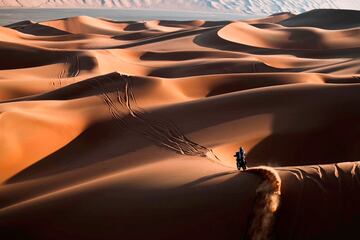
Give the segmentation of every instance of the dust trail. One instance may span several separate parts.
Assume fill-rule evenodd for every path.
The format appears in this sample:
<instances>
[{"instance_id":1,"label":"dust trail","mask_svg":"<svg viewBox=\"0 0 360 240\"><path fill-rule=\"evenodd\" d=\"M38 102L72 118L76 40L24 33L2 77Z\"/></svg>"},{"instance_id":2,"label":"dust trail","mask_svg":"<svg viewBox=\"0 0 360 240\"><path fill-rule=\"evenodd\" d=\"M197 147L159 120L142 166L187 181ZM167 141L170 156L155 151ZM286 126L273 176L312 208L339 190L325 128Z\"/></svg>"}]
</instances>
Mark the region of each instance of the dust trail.
<instances>
[{"instance_id":1,"label":"dust trail","mask_svg":"<svg viewBox=\"0 0 360 240\"><path fill-rule=\"evenodd\" d=\"M254 206L254 210L251 224L249 228L247 238L253 240L268 240L275 220L275 215L278 209L280 204L281 188L281 180L279 175L276 170L270 167L262 167L250 168L246 172L254 174L261 177L263 181L256 190L256 197Z\"/></svg>"},{"instance_id":2,"label":"dust trail","mask_svg":"<svg viewBox=\"0 0 360 240\"><path fill-rule=\"evenodd\" d=\"M98 88L102 89L100 95L107 106L112 116L121 126L134 131L144 136L157 145L182 155L197 156L204 157L219 164L223 165L219 159L212 150L191 140L182 133L175 123L169 120L160 119L156 119L139 106L138 106L130 80L128 76L120 75L119 79L105 79L112 85L117 86L115 91L106 90L105 84L98 81L96 83ZM133 124L143 126L140 130L138 127L132 127L130 127L135 125Z\"/></svg>"}]
</instances>

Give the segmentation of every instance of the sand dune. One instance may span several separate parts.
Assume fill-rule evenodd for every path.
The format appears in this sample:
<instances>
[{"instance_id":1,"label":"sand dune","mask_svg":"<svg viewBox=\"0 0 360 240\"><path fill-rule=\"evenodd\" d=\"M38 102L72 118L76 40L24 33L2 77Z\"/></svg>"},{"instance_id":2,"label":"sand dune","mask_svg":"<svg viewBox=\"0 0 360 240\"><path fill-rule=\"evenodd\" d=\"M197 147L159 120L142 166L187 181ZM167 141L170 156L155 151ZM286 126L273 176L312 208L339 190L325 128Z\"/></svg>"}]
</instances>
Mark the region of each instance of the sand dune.
<instances>
[{"instance_id":1,"label":"sand dune","mask_svg":"<svg viewBox=\"0 0 360 240\"><path fill-rule=\"evenodd\" d=\"M331 49L354 48L360 47L358 41L360 34L359 29L350 29L334 31L322 30L311 28L283 28L259 29L244 23L239 22L237 23L229 24L218 32L219 36L225 40L249 46L264 48L280 49L284 48L289 50L296 49L306 50L317 49Z\"/></svg>"},{"instance_id":2,"label":"sand dune","mask_svg":"<svg viewBox=\"0 0 360 240\"><path fill-rule=\"evenodd\" d=\"M318 10L298 15L285 13L244 21L165 21L119 22L82 16L37 23L26 20L0 28L0 53L3 57L0 61L0 235L10 239L266 239L309 239L350 238L356 231L360 210L357 206L359 199L359 159L360 114L356 107L360 104L360 40L359 11ZM233 155L240 145L246 148L250 170L243 172L236 171Z\"/></svg>"}]
</instances>

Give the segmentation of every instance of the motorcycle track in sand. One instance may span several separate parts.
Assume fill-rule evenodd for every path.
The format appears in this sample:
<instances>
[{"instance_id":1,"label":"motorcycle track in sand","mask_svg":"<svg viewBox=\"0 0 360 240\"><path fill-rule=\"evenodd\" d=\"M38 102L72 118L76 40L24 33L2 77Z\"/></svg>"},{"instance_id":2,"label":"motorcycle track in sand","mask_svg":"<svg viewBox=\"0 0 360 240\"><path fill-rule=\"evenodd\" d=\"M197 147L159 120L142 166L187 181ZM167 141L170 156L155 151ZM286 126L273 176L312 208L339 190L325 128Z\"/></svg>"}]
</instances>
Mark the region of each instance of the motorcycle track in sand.
<instances>
[{"instance_id":1,"label":"motorcycle track in sand","mask_svg":"<svg viewBox=\"0 0 360 240\"><path fill-rule=\"evenodd\" d=\"M56 80L53 80L51 83L53 87L58 88L62 87L64 84L64 79L65 81L68 80L70 78L76 78L80 73L80 58L76 55L69 55L71 56L66 55L64 58L63 64L64 66L58 74Z\"/></svg>"},{"instance_id":2,"label":"motorcycle track in sand","mask_svg":"<svg viewBox=\"0 0 360 240\"><path fill-rule=\"evenodd\" d=\"M257 240L265 240L269 239L269 235L271 234L271 230L275 220L275 216L278 209L280 205L281 187L281 180L279 175L276 170L270 167L261 166L248 169L246 172L253 174L262 178L262 182L256 190L256 194L253 213L251 218L252 220L249 227L246 239Z\"/></svg>"},{"instance_id":3,"label":"motorcycle track in sand","mask_svg":"<svg viewBox=\"0 0 360 240\"><path fill-rule=\"evenodd\" d=\"M204 157L223 166L218 157L214 154L212 150L191 140L182 133L175 123L169 120L163 120L155 119L143 109L137 105L129 77L129 76L120 75L121 86L116 91L116 97L113 96L115 92L111 92L107 91L103 83L99 81L96 82L97 86L92 86L101 89L101 96L113 118L123 127L134 131L144 136L157 145L182 155L195 156ZM140 130L131 126L130 122L135 123L145 127ZM116 80L107 78L107 80L111 82ZM130 116L130 119L125 117L126 115Z\"/></svg>"}]
</instances>

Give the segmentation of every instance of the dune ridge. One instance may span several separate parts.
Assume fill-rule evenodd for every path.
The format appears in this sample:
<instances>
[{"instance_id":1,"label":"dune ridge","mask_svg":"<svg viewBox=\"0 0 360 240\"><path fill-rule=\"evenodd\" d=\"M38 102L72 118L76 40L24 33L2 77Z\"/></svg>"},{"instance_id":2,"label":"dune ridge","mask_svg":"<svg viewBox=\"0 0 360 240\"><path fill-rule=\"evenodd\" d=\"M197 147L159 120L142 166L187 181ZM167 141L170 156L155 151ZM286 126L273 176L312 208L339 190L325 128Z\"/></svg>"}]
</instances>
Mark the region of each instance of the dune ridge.
<instances>
[{"instance_id":1,"label":"dune ridge","mask_svg":"<svg viewBox=\"0 0 360 240\"><path fill-rule=\"evenodd\" d=\"M40 22L23 21L0 28L0 54L4 56L0 61L0 235L12 239L182 239L186 238L203 239L314 239L345 238L357 233L359 191L359 158L360 114L356 107L360 104L360 39L359 11L325 9L300 14L284 13L243 21L114 21L83 16ZM240 145L246 149L249 168L243 173L235 169L234 155Z\"/></svg>"}]
</instances>

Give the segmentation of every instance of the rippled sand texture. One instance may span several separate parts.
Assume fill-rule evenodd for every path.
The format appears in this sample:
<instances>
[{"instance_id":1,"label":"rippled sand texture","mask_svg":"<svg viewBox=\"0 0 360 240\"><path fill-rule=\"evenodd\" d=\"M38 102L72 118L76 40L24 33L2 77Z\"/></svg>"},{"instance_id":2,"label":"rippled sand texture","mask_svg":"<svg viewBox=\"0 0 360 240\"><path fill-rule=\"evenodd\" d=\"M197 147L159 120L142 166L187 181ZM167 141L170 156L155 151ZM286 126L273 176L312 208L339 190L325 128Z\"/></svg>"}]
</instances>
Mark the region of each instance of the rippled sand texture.
<instances>
[{"instance_id":1,"label":"rippled sand texture","mask_svg":"<svg viewBox=\"0 0 360 240\"><path fill-rule=\"evenodd\" d=\"M83 16L38 23L25 21L0 28L0 237L6 239L264 239L273 237L277 239L349 239L357 233L360 213L360 166L358 162L360 154L360 12L343 10L317 10L298 15L284 13L261 19L229 22L193 21L173 21L117 22ZM246 149L250 171L236 172L233 155L240 145Z\"/></svg>"}]
</instances>

